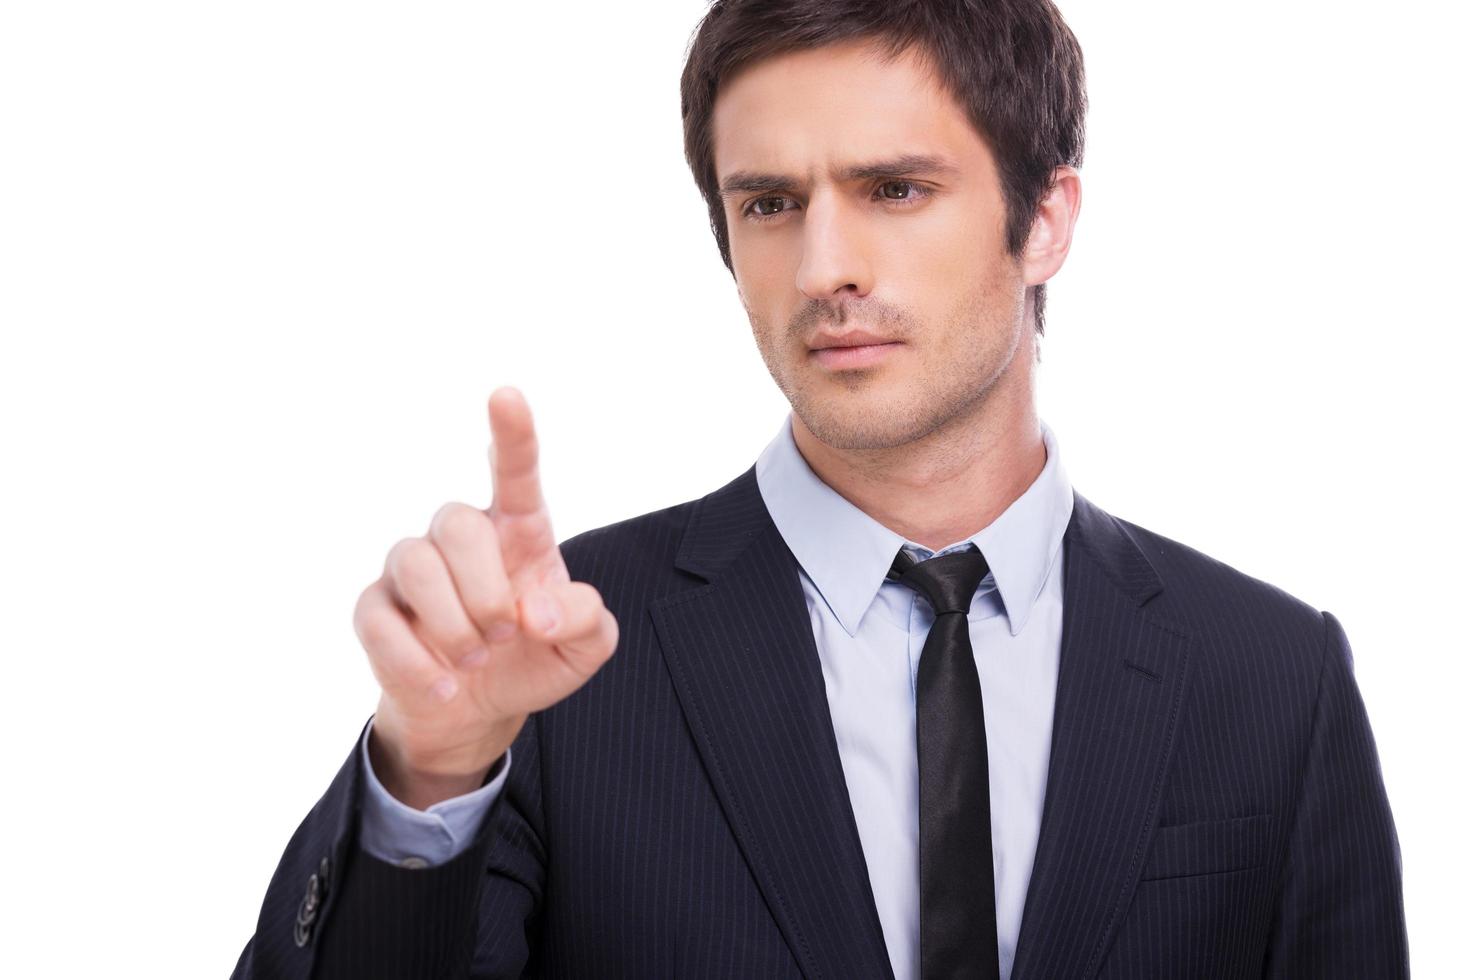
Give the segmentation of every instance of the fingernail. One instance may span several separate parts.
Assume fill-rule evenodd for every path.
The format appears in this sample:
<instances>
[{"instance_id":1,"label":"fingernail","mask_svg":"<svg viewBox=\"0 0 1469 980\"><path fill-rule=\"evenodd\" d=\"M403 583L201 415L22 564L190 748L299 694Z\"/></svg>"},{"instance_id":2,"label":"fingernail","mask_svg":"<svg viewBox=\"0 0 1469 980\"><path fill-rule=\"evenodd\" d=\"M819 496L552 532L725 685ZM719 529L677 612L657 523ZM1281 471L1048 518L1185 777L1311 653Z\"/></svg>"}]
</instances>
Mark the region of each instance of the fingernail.
<instances>
[{"instance_id":1,"label":"fingernail","mask_svg":"<svg viewBox=\"0 0 1469 980\"><path fill-rule=\"evenodd\" d=\"M457 692L459 686L452 676L445 676L434 682L432 689L433 694L440 700L446 702L452 699Z\"/></svg>"},{"instance_id":2,"label":"fingernail","mask_svg":"<svg viewBox=\"0 0 1469 980\"><path fill-rule=\"evenodd\" d=\"M558 622L558 612L554 600L547 594L542 592L532 595L528 601L528 612L532 622L537 628L544 632L549 632L555 629Z\"/></svg>"},{"instance_id":3,"label":"fingernail","mask_svg":"<svg viewBox=\"0 0 1469 980\"><path fill-rule=\"evenodd\" d=\"M485 663L488 658L488 651L482 647L477 647L464 657L461 662L461 665L467 667L476 667Z\"/></svg>"},{"instance_id":4,"label":"fingernail","mask_svg":"<svg viewBox=\"0 0 1469 980\"><path fill-rule=\"evenodd\" d=\"M488 635L490 640L496 642L503 642L514 636L518 631L515 623L507 622L498 622L493 625L489 631Z\"/></svg>"}]
</instances>

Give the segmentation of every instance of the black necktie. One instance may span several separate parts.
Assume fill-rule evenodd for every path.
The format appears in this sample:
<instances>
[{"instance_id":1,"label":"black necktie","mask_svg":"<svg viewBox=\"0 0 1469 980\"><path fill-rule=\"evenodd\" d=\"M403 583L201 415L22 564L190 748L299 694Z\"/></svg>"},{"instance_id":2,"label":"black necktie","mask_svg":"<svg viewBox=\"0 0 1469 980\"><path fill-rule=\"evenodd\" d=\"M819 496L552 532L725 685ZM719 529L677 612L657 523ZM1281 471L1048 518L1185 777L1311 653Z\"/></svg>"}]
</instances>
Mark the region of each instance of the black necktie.
<instances>
[{"instance_id":1,"label":"black necktie","mask_svg":"<svg viewBox=\"0 0 1469 980\"><path fill-rule=\"evenodd\" d=\"M936 615L920 656L917 680L917 745L919 786L920 947L922 980L999 980L999 970L986 737L980 685L966 618L976 589L988 571L987 561L978 550L949 553L919 562L900 549L887 577L926 595Z\"/></svg>"}]
</instances>

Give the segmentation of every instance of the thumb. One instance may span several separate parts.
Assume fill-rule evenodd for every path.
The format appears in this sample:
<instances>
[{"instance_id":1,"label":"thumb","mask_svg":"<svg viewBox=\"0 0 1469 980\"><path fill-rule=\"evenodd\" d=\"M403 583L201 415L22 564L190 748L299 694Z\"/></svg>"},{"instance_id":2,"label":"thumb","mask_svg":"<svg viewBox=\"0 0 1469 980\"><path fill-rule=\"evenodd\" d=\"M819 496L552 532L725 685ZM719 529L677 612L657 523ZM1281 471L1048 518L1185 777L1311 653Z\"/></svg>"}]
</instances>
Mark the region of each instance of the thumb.
<instances>
[{"instance_id":1,"label":"thumb","mask_svg":"<svg viewBox=\"0 0 1469 980\"><path fill-rule=\"evenodd\" d=\"M530 634L541 639L551 639L559 632L564 620L564 601L558 596L556 586L547 586L530 590L520 598L520 617L523 628Z\"/></svg>"},{"instance_id":2,"label":"thumb","mask_svg":"<svg viewBox=\"0 0 1469 980\"><path fill-rule=\"evenodd\" d=\"M616 620L606 607L598 590L587 582L570 581L543 585L527 592L520 600L521 626L530 637L556 646L563 655L588 672L594 669L611 654L616 644L618 633Z\"/></svg>"}]
</instances>

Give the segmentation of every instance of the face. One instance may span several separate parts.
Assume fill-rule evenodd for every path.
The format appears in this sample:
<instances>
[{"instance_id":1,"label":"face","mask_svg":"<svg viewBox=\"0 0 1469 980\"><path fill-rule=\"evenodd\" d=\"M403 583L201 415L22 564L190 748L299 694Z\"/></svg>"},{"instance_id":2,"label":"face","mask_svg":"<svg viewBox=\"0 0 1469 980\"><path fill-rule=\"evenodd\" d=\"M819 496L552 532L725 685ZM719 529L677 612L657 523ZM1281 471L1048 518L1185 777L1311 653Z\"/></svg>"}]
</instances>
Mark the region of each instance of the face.
<instances>
[{"instance_id":1,"label":"face","mask_svg":"<svg viewBox=\"0 0 1469 980\"><path fill-rule=\"evenodd\" d=\"M873 450L900 447L974 416L1014 363L1034 356L1025 310L1026 266L1004 252L1004 204L994 159L960 107L911 51L885 65L868 42L847 43L772 57L749 66L725 82L714 105L713 124L716 174L720 182L736 282L762 357L801 422L818 440L837 450ZM874 349L818 352L813 349L857 330L892 342ZM934 158L940 167L858 170L905 156Z\"/></svg>"}]
</instances>

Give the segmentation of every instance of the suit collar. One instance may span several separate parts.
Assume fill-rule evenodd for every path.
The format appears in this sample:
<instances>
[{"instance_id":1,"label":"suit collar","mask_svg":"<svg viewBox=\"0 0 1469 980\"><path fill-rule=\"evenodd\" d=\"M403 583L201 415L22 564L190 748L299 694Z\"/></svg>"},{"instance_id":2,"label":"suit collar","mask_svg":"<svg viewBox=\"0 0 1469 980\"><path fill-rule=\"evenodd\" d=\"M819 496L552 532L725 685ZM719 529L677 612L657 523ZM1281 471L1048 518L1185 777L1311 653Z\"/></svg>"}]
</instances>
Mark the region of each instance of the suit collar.
<instances>
[{"instance_id":1,"label":"suit collar","mask_svg":"<svg viewBox=\"0 0 1469 980\"><path fill-rule=\"evenodd\" d=\"M797 563L762 501L754 466L695 504L674 564L705 582L651 603L651 614L682 708L732 830L779 926L806 976L892 977L841 764ZM1047 794L1012 980L1094 974L1135 886L1186 689L1189 636L1144 608L1164 587L1156 569L1123 524L1073 490L1073 508L1063 539L1065 577L1062 646Z\"/></svg>"}]
</instances>

